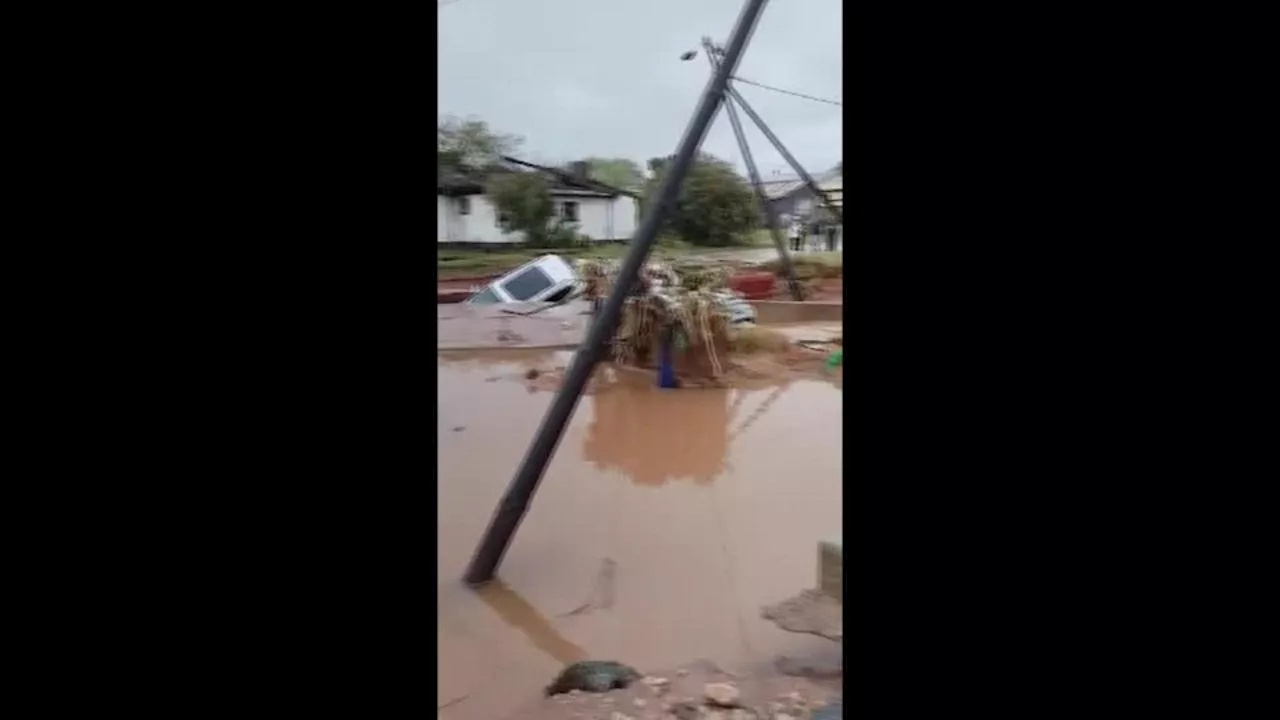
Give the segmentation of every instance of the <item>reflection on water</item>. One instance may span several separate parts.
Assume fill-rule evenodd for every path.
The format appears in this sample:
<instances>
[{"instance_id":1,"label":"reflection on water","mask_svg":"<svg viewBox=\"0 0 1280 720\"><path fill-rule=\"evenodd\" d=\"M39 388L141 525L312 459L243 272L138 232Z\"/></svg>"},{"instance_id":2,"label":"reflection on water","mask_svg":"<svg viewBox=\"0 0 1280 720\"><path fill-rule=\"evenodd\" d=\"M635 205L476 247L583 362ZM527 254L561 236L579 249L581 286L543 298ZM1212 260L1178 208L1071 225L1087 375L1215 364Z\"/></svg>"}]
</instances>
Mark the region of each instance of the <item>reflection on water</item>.
<instances>
[{"instance_id":1,"label":"reflection on water","mask_svg":"<svg viewBox=\"0 0 1280 720\"><path fill-rule=\"evenodd\" d=\"M804 381L757 390L691 389L664 391L653 388L651 375L635 386L607 387L580 400L499 571L501 579L476 593L462 584L461 575L555 394L526 392L523 369L567 364L569 353L454 358L438 364L437 564L440 701L457 701L439 712L447 720L499 720L535 700L563 665L580 659L619 660L644 671L658 671L701 657L729 668L768 665L775 654L804 657L831 650L829 641L783 632L759 617L759 609L815 584L817 542L841 535L842 393L826 382Z\"/></svg>"},{"instance_id":2,"label":"reflection on water","mask_svg":"<svg viewBox=\"0 0 1280 720\"><path fill-rule=\"evenodd\" d=\"M565 665L588 659L583 649L564 638L548 621L545 617L500 579L495 579L476 591L479 598L492 609L509 625L518 629L538 648Z\"/></svg>"},{"instance_id":3,"label":"reflection on water","mask_svg":"<svg viewBox=\"0 0 1280 720\"><path fill-rule=\"evenodd\" d=\"M699 484L709 484L722 472L728 447L729 401L730 391L721 389L666 391L620 387L600 392L587 399L593 416L583 446L583 457L602 469L618 469L640 485L660 486L670 479L690 478Z\"/></svg>"}]
</instances>

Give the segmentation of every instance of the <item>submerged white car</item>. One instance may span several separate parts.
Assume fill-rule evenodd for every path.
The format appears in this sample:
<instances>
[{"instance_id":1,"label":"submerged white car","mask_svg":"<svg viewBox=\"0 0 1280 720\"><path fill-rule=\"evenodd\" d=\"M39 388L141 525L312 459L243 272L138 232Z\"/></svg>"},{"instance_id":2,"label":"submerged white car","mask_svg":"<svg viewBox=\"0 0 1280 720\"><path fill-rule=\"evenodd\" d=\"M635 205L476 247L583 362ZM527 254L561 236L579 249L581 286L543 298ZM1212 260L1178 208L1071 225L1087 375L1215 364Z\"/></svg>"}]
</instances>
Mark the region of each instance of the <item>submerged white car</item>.
<instances>
[{"instance_id":1,"label":"submerged white car","mask_svg":"<svg viewBox=\"0 0 1280 720\"><path fill-rule=\"evenodd\" d=\"M490 304L528 302L559 302L567 298L581 287L581 280L572 265L558 255L548 254L534 259L489 284L466 300L467 304ZM755 322L756 310L745 300L726 290L717 294L727 311L732 324Z\"/></svg>"},{"instance_id":2,"label":"submerged white car","mask_svg":"<svg viewBox=\"0 0 1280 720\"><path fill-rule=\"evenodd\" d=\"M489 304L527 302L557 302L564 299L577 288L579 279L572 266L559 256L549 254L538 257L501 277L470 297L466 302L470 304Z\"/></svg>"}]
</instances>

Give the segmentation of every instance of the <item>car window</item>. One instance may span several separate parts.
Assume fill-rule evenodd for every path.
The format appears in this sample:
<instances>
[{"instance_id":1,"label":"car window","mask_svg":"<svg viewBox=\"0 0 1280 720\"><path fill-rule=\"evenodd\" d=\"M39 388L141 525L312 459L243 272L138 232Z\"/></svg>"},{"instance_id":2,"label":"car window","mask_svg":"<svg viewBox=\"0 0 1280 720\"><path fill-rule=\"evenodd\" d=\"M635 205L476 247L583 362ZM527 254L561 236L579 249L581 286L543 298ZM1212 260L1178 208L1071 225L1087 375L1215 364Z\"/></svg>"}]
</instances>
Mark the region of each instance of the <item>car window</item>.
<instances>
[{"instance_id":1,"label":"car window","mask_svg":"<svg viewBox=\"0 0 1280 720\"><path fill-rule=\"evenodd\" d=\"M573 286L568 285L544 298L545 301L555 303L563 299L569 292L573 290Z\"/></svg>"},{"instance_id":2,"label":"car window","mask_svg":"<svg viewBox=\"0 0 1280 720\"><path fill-rule=\"evenodd\" d=\"M517 301L526 301L553 285L551 278L537 266L532 266L502 284L505 292Z\"/></svg>"},{"instance_id":3,"label":"car window","mask_svg":"<svg viewBox=\"0 0 1280 720\"><path fill-rule=\"evenodd\" d=\"M496 304L501 302L500 297L495 293L491 287L487 287L482 291L472 296L468 301L470 304Z\"/></svg>"}]
</instances>

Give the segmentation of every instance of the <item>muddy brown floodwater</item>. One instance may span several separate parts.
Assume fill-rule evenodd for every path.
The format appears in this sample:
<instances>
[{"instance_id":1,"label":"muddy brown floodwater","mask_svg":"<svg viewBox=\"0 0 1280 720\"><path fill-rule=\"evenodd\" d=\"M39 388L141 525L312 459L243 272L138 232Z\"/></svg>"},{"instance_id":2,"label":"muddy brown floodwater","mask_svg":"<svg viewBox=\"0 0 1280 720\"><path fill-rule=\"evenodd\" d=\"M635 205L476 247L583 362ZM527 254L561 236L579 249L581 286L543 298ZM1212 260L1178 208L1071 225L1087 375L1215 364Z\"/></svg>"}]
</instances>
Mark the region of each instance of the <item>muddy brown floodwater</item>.
<instances>
[{"instance_id":1,"label":"muddy brown floodwater","mask_svg":"<svg viewBox=\"0 0 1280 720\"><path fill-rule=\"evenodd\" d=\"M756 672L771 666L777 655L832 661L841 648L824 639L787 633L760 618L760 609L816 584L817 542L841 535L842 391L827 382L803 380L761 389L693 389L662 391L649 387L611 386L581 398L494 583L476 593L459 579L554 394L522 381L527 369L568 364L570 352L489 353L438 358L438 631L439 717L460 720L497 720L520 715L566 663L584 659L617 660L647 672L703 658L735 672Z\"/></svg>"}]
</instances>

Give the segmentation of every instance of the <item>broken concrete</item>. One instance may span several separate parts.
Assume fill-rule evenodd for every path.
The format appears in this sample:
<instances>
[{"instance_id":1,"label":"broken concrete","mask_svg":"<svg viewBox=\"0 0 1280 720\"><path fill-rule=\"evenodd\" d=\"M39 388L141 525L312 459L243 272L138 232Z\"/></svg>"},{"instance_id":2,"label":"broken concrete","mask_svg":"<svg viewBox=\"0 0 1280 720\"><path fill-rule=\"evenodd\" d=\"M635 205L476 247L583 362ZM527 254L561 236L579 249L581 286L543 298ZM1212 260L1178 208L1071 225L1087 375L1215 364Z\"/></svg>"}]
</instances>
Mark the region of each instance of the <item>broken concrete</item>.
<instances>
[{"instance_id":1,"label":"broken concrete","mask_svg":"<svg viewBox=\"0 0 1280 720\"><path fill-rule=\"evenodd\" d=\"M843 303L806 301L802 302L788 301L753 301L749 303L755 308L757 314L756 323L763 325L805 323L812 322L842 322L844 314Z\"/></svg>"},{"instance_id":2,"label":"broken concrete","mask_svg":"<svg viewBox=\"0 0 1280 720\"><path fill-rule=\"evenodd\" d=\"M590 307L586 303L573 302L561 305L518 303L487 305L475 305L462 303L437 305L438 350L537 348L553 349L577 347L585 337L591 318L585 311Z\"/></svg>"},{"instance_id":3,"label":"broken concrete","mask_svg":"<svg viewBox=\"0 0 1280 720\"><path fill-rule=\"evenodd\" d=\"M838 642L843 641L843 617L842 602L817 589L810 589L802 592L798 595L782 602L762 608L761 617L773 622L786 631L816 635Z\"/></svg>"},{"instance_id":4,"label":"broken concrete","mask_svg":"<svg viewBox=\"0 0 1280 720\"><path fill-rule=\"evenodd\" d=\"M819 554L818 577L819 589L824 593L842 603L843 599L843 579L842 544L834 542L820 542L819 547Z\"/></svg>"},{"instance_id":5,"label":"broken concrete","mask_svg":"<svg viewBox=\"0 0 1280 720\"><path fill-rule=\"evenodd\" d=\"M839 700L841 688L840 680L789 677L770 672L730 673L705 660L686 665L672 671L650 675L626 688L603 693L572 693L556 696L532 704L509 716L510 720L564 720L571 718L609 718L613 720L669 720L673 718L688 720L759 720L785 717L808 718Z\"/></svg>"}]
</instances>

